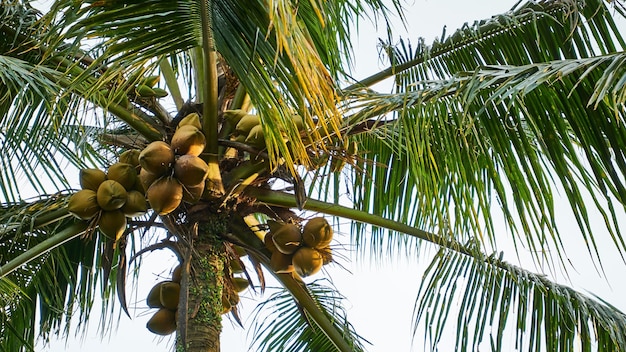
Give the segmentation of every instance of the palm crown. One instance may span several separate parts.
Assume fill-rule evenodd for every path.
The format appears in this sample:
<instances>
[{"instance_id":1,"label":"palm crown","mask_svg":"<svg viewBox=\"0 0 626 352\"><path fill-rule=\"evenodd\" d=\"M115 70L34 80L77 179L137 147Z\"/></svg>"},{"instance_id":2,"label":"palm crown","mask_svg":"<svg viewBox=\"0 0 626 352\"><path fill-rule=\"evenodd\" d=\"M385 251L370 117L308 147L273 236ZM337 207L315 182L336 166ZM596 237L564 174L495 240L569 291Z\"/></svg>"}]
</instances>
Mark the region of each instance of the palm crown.
<instances>
[{"instance_id":1,"label":"palm crown","mask_svg":"<svg viewBox=\"0 0 626 352\"><path fill-rule=\"evenodd\" d=\"M359 1L217 1L109 0L80 2L57 0L44 15L24 1L4 1L0 19L0 122L2 197L0 236L3 350L30 350L38 318L43 337L68 329L70 318L86 323L98 289L107 308L118 304L127 313L126 277L143 253L168 247L180 258L179 274L156 287L147 304L160 312L148 329L159 334L175 333L178 348L194 351L219 351L220 315L228 313L238 319L238 293L254 281L263 291L266 275L273 275L286 290L269 298L280 309L256 330L254 342L261 350L363 351L365 340L354 331L340 305L341 297L332 287L302 281L339 255L328 219L336 217L353 220L351 242L363 254L403 252L413 255L424 240L441 248L426 272L416 305L416 322L426 321L432 343L436 346L457 290L462 290L456 347L473 350L495 325L493 347L500 350L505 326L515 329L520 349L564 350L575 343L608 351L626 350L626 316L611 305L552 282L544 276L510 264L497 255L494 209L501 211L515 243L558 265L568 257L555 218L555 191L563 191L592 257L602 262L587 212L591 202L603 216L615 248L621 253L626 248L617 220L623 214L626 129L623 124L624 84L624 42L611 17L623 15L620 3L609 6L600 1L544 1L519 4L507 13L465 27L432 43L382 43L391 68L362 80L350 80L350 24L371 12L383 20L395 9L402 15L401 2ZM381 94L370 87L385 79L393 79L394 91ZM39 196L32 200L19 185L22 176ZM352 195L349 206L339 204L344 190ZM165 228L168 236L155 236L154 228ZM456 287L459 276L468 279L465 287ZM67 164L83 173L65 172Z\"/></svg>"}]
</instances>

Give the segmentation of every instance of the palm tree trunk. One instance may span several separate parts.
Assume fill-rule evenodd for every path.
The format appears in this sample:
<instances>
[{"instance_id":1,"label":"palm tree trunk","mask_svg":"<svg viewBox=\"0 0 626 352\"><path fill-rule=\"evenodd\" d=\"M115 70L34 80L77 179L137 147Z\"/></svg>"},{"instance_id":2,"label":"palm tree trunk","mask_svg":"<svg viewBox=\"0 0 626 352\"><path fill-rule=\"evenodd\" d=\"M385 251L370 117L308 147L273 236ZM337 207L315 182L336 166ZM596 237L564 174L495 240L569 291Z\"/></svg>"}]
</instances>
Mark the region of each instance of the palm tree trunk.
<instances>
[{"instance_id":1,"label":"palm tree trunk","mask_svg":"<svg viewBox=\"0 0 626 352\"><path fill-rule=\"evenodd\" d=\"M222 306L222 294L224 279L223 243L216 232L217 228L209 224L199 225L198 237L193 243L192 253L188 273L183 274L181 293L187 292L186 305L186 315L182 314L178 315L179 326L176 351L195 352L220 352L220 342ZM180 308L185 306L181 303Z\"/></svg>"}]
</instances>

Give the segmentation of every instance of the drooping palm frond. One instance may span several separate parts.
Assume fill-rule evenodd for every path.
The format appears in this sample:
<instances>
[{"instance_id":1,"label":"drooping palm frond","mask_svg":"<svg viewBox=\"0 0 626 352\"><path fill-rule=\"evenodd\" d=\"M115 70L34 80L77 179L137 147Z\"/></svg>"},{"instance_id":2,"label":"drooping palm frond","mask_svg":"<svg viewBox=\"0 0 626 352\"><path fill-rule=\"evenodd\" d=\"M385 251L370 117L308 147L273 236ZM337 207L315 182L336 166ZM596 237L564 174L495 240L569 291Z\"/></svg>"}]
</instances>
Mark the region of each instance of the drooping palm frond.
<instances>
[{"instance_id":1,"label":"drooping palm frond","mask_svg":"<svg viewBox=\"0 0 626 352\"><path fill-rule=\"evenodd\" d=\"M353 121L358 122L371 119L391 111L398 112L393 118L387 116L379 131L357 136L363 143L362 161L353 178L371 178L372 184L356 182L353 192L357 206L375 213L410 221L418 227L450 234L475 234L495 242L491 206L496 204L502 209L504 218L514 233L523 232L529 245L535 250L548 242L559 248L560 239L555 222L553 193L561 190L565 192L591 252L595 251L583 196L589 193L604 217L617 247L624 249L624 243L616 224L614 197L623 203L623 145L625 134L619 102L622 53L586 58L562 59L570 56L591 54L597 45L602 53L616 49L607 37L619 35L602 3L586 2L578 15L584 18L584 27L571 12L565 17L557 17L552 8L560 4L561 11L572 10L571 2L544 2L544 12L533 9L529 15L526 7L505 17L462 30L441 44L421 48L414 61L407 57L402 59L413 68L397 79L401 91L392 95L363 93L355 99ZM523 51L525 60L508 63L504 58ZM613 90L604 88L609 77L616 86ZM599 43L585 44L588 37L595 37ZM440 53L433 50L444 47L447 51ZM520 40L510 40L515 32ZM506 193L512 189L516 190L514 196Z\"/></svg>"},{"instance_id":2,"label":"drooping palm frond","mask_svg":"<svg viewBox=\"0 0 626 352\"><path fill-rule=\"evenodd\" d=\"M313 322L307 320L307 314L304 310L300 309L289 292L285 290L274 293L268 299L257 306L251 318L254 323L252 345L260 350L267 351L333 351L337 349L332 342ZM319 305L327 314L338 330L342 331L345 340L349 342L354 351L363 351L363 344L368 342L355 332L352 326L346 319L347 315L341 304L343 297L331 286L324 285L318 280L307 285L309 292L315 298Z\"/></svg>"},{"instance_id":3,"label":"drooping palm frond","mask_svg":"<svg viewBox=\"0 0 626 352\"><path fill-rule=\"evenodd\" d=\"M431 348L435 350L447 325L456 323L455 351L476 351L479 345L489 343L494 350L505 350L528 351L571 351L576 346L583 351L626 351L626 314L607 303L592 299L568 287L550 281L543 275L538 275L507 263L493 255L481 261L452 251L441 250L436 255L424 275L415 309L414 333L418 332L418 326L424 324ZM514 340L507 342L512 328L515 332ZM484 340L491 335L489 341Z\"/></svg>"}]
</instances>

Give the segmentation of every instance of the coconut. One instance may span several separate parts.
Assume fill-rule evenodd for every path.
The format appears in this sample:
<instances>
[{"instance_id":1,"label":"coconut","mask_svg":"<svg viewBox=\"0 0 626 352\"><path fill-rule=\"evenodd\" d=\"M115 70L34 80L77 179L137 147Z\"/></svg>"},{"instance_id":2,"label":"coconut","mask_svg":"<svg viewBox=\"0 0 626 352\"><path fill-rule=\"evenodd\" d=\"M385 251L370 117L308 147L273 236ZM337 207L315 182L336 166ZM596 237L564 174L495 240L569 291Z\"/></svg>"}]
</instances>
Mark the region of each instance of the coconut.
<instances>
[{"instance_id":1,"label":"coconut","mask_svg":"<svg viewBox=\"0 0 626 352\"><path fill-rule=\"evenodd\" d=\"M276 251L276 247L272 239L273 235L273 233L272 232L268 232L264 237L264 243L266 248L272 253Z\"/></svg>"},{"instance_id":2,"label":"coconut","mask_svg":"<svg viewBox=\"0 0 626 352\"><path fill-rule=\"evenodd\" d=\"M250 283L247 279L239 277L232 277L231 280L235 289L237 292L241 292L248 288Z\"/></svg>"},{"instance_id":3,"label":"coconut","mask_svg":"<svg viewBox=\"0 0 626 352\"><path fill-rule=\"evenodd\" d=\"M104 171L97 169L81 169L79 173L79 181L82 189L88 190L97 191L99 186L103 182L107 179L106 173Z\"/></svg>"},{"instance_id":4,"label":"coconut","mask_svg":"<svg viewBox=\"0 0 626 352\"><path fill-rule=\"evenodd\" d=\"M229 261L229 266L232 273L243 273L244 270L240 261L236 258Z\"/></svg>"},{"instance_id":5,"label":"coconut","mask_svg":"<svg viewBox=\"0 0 626 352\"><path fill-rule=\"evenodd\" d=\"M250 131L245 140L245 143L260 148L265 146L265 142L264 133L262 125L258 125L254 126Z\"/></svg>"},{"instance_id":6,"label":"coconut","mask_svg":"<svg viewBox=\"0 0 626 352\"><path fill-rule=\"evenodd\" d=\"M162 141L156 141L151 143L142 150L139 156L139 160L140 166L153 174L161 176L165 175L170 169L175 160L174 152L170 145Z\"/></svg>"},{"instance_id":7,"label":"coconut","mask_svg":"<svg viewBox=\"0 0 626 352\"><path fill-rule=\"evenodd\" d=\"M175 282L180 283L180 282L182 278L182 265L180 264L173 269L172 274L172 281Z\"/></svg>"},{"instance_id":8,"label":"coconut","mask_svg":"<svg viewBox=\"0 0 626 352\"><path fill-rule=\"evenodd\" d=\"M287 255L280 252L277 250L272 253L270 260L270 268L276 273L289 273L294 271L294 267L292 263L292 255Z\"/></svg>"},{"instance_id":9,"label":"coconut","mask_svg":"<svg viewBox=\"0 0 626 352\"><path fill-rule=\"evenodd\" d=\"M185 125L178 128L172 137L171 146L175 154L179 155L183 155L187 154L197 156L201 154L205 147L206 143L206 139L201 130L191 125Z\"/></svg>"},{"instance_id":10,"label":"coconut","mask_svg":"<svg viewBox=\"0 0 626 352\"><path fill-rule=\"evenodd\" d=\"M180 284L172 281L161 283L160 288L160 302L162 307L172 310L176 310L178 306L180 294Z\"/></svg>"},{"instance_id":11,"label":"coconut","mask_svg":"<svg viewBox=\"0 0 626 352\"><path fill-rule=\"evenodd\" d=\"M168 335L176 331L176 312L169 310L165 308L160 308L150 319L146 325L147 329L153 333L159 335Z\"/></svg>"},{"instance_id":12,"label":"coconut","mask_svg":"<svg viewBox=\"0 0 626 352\"><path fill-rule=\"evenodd\" d=\"M322 248L327 246L331 243L333 236L333 230L325 218L321 217L314 217L307 222L303 228L302 235L303 240L305 245L309 247L316 248Z\"/></svg>"},{"instance_id":13,"label":"coconut","mask_svg":"<svg viewBox=\"0 0 626 352\"><path fill-rule=\"evenodd\" d=\"M110 166L107 173L107 179L116 181L122 185L127 191L131 190L134 186L137 178L137 172L135 166L128 163L119 162Z\"/></svg>"},{"instance_id":14,"label":"coconut","mask_svg":"<svg viewBox=\"0 0 626 352\"><path fill-rule=\"evenodd\" d=\"M147 190L151 186L153 182L162 177L162 175L158 175L151 172L147 170L142 168L139 173L138 177L139 183L144 194L145 194Z\"/></svg>"},{"instance_id":15,"label":"coconut","mask_svg":"<svg viewBox=\"0 0 626 352\"><path fill-rule=\"evenodd\" d=\"M73 215L80 219L84 220L88 220L94 217L101 209L97 201L97 195L95 191L89 189L85 189L79 191L75 193L69 198L68 205L68 211Z\"/></svg>"},{"instance_id":16,"label":"coconut","mask_svg":"<svg viewBox=\"0 0 626 352\"><path fill-rule=\"evenodd\" d=\"M125 204L127 197L127 191L121 184L116 181L112 180L105 180L99 187L97 191L97 201L99 205L103 210L108 211L116 210L121 208Z\"/></svg>"},{"instance_id":17,"label":"coconut","mask_svg":"<svg viewBox=\"0 0 626 352\"><path fill-rule=\"evenodd\" d=\"M140 150L134 149L130 149L122 153L119 157L119 162L129 164L135 167L139 166L139 156L141 152Z\"/></svg>"},{"instance_id":18,"label":"coconut","mask_svg":"<svg viewBox=\"0 0 626 352\"><path fill-rule=\"evenodd\" d=\"M124 232L126 228L127 222L125 216L121 210L115 210L111 211L103 211L100 216L98 223L99 228L102 233L107 237L116 241L120 239Z\"/></svg>"},{"instance_id":19,"label":"coconut","mask_svg":"<svg viewBox=\"0 0 626 352\"><path fill-rule=\"evenodd\" d=\"M234 250L237 255L237 256L241 257L246 256L248 255L247 251L242 247L238 245L232 245L233 250Z\"/></svg>"},{"instance_id":20,"label":"coconut","mask_svg":"<svg viewBox=\"0 0 626 352\"><path fill-rule=\"evenodd\" d=\"M293 266L297 274L302 277L306 277L312 275L316 273L322 268L323 262L322 255L316 249L307 247L302 247L295 252L292 259Z\"/></svg>"},{"instance_id":21,"label":"coconut","mask_svg":"<svg viewBox=\"0 0 626 352\"><path fill-rule=\"evenodd\" d=\"M161 299L160 300L161 292L161 285L165 282L162 282L158 283L154 286L152 288L149 292L146 301L148 307L153 308L162 308Z\"/></svg>"},{"instance_id":22,"label":"coconut","mask_svg":"<svg viewBox=\"0 0 626 352\"><path fill-rule=\"evenodd\" d=\"M302 238L299 227L297 225L290 223L285 223L273 234L272 239L275 245L277 250L284 254L292 254L300 247Z\"/></svg>"},{"instance_id":23,"label":"coconut","mask_svg":"<svg viewBox=\"0 0 626 352\"><path fill-rule=\"evenodd\" d=\"M254 126L260 125L260 119L258 115L247 114L240 119L235 128L235 130L237 134L247 136Z\"/></svg>"},{"instance_id":24,"label":"coconut","mask_svg":"<svg viewBox=\"0 0 626 352\"><path fill-rule=\"evenodd\" d=\"M333 261L333 257L332 250L330 246L326 246L328 247L318 248L316 248L320 253L322 257L323 262L323 266L324 265L328 264Z\"/></svg>"},{"instance_id":25,"label":"coconut","mask_svg":"<svg viewBox=\"0 0 626 352\"><path fill-rule=\"evenodd\" d=\"M174 176L185 186L194 186L204 182L208 172L208 165L199 157L192 155L181 155L176 161L174 165Z\"/></svg>"},{"instance_id":26,"label":"coconut","mask_svg":"<svg viewBox=\"0 0 626 352\"><path fill-rule=\"evenodd\" d=\"M191 113L187 115L182 119L181 119L178 125L178 128L188 125L193 126L200 130L202 129L202 126L199 114L197 113Z\"/></svg>"},{"instance_id":27,"label":"coconut","mask_svg":"<svg viewBox=\"0 0 626 352\"><path fill-rule=\"evenodd\" d=\"M152 183L152 184L148 189L146 194L150 205L159 215L167 215L178 207L182 201L183 193L183 186L176 178L170 177L162 177Z\"/></svg>"},{"instance_id":28,"label":"coconut","mask_svg":"<svg viewBox=\"0 0 626 352\"><path fill-rule=\"evenodd\" d=\"M125 205L121 209L125 216L130 217L136 217L144 215L148 209L148 205L144 194L136 190L132 190L127 193L127 199Z\"/></svg>"},{"instance_id":29,"label":"coconut","mask_svg":"<svg viewBox=\"0 0 626 352\"><path fill-rule=\"evenodd\" d=\"M204 181L194 186L183 186L183 201L193 204L197 203L199 201L203 194L205 189L205 183Z\"/></svg>"}]
</instances>

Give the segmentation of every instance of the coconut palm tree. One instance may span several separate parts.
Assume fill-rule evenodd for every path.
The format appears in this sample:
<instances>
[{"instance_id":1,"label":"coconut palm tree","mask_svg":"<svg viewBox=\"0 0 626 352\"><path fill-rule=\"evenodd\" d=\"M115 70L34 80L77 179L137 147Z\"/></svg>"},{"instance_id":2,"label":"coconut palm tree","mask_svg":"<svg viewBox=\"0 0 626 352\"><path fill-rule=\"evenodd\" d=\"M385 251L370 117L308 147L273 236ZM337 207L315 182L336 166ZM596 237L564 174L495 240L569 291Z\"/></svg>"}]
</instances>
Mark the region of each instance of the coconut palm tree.
<instances>
[{"instance_id":1,"label":"coconut palm tree","mask_svg":"<svg viewBox=\"0 0 626 352\"><path fill-rule=\"evenodd\" d=\"M501 212L516 248L528 248L555 270L569 259L556 219L555 192L564 192L591 257L603 264L588 215L590 206L602 214L615 248L622 256L626 247L617 219L623 214L626 130L624 126L625 44L612 18L624 14L618 2L559 0L520 3L508 12L464 27L430 44L390 39L380 44L391 65L376 75L358 80L350 76L351 25L367 16L386 22L393 11L403 15L400 1L270 1L56 0L43 14L23 0L3 0L0 19L0 140L2 144L0 236L1 349L8 351L32 350L37 332L44 341L76 324L79 329L87 322L95 299L102 300L106 318L127 310L127 280L139 273L142 253L169 248L181 261L171 278L155 287L146 303L156 310L148 329L159 334L175 334L177 351L218 351L223 313L238 319L238 292L251 284L263 292L266 276L274 276L284 289L262 304L275 310L255 328L254 343L259 350L294 351L362 351L366 342L350 325L337 290L306 278L340 257L344 243L332 242L332 218L352 220L350 244L365 256L416 255L424 242L440 248L426 271L416 304L415 323L426 323L429 341L435 349L447 322L456 318L456 343L458 350L476 350L481 342L501 351L505 331L513 330L519 350L566 350L578 345L603 351L626 351L626 315L598 297L589 297L549 280L543 273L508 264L498 252L494 213ZM392 79L395 86L390 94L373 90L375 83Z\"/></svg>"}]
</instances>

